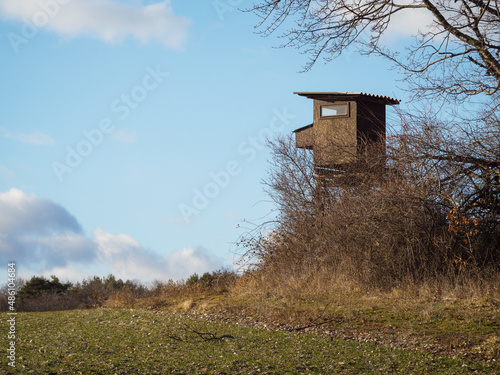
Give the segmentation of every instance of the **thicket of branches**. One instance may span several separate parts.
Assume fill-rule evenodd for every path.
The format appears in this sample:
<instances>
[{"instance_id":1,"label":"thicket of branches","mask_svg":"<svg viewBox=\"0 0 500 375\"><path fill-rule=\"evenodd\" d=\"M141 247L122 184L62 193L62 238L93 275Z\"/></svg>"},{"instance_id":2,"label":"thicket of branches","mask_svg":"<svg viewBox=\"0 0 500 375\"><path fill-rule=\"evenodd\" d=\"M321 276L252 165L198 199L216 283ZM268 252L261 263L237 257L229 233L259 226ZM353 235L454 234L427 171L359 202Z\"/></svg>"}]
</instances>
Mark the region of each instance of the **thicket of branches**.
<instances>
[{"instance_id":1,"label":"thicket of branches","mask_svg":"<svg viewBox=\"0 0 500 375\"><path fill-rule=\"evenodd\" d=\"M413 97L441 101L449 111L440 113L437 105L419 109L416 101L411 113L400 112L399 120L391 126L396 129L386 141L387 156L383 173L376 172L380 161L370 157L378 152L365 152L342 178L323 182L318 180L311 151L296 149L293 139L285 137L271 142L273 161L265 185L270 196L276 204L278 215L276 221L260 227L246 238L245 256L255 261L256 268L266 277L309 281L321 275L342 274L355 282L382 287L391 287L399 283L446 279L453 283L472 277L485 279L500 271L500 123L499 119L500 57L500 9L498 0L412 0L408 1L342 0L268 0L259 2L250 9L263 19L258 26L265 36L283 27L289 42L284 45L297 47L311 57L304 70L311 69L320 57L330 61L355 44L361 54L377 54L386 58L404 73L406 89L413 91ZM389 50L383 43L383 37L397 16L404 15L409 19L415 10L427 13L430 23L422 26L405 52Z\"/></svg>"},{"instance_id":2,"label":"thicket of branches","mask_svg":"<svg viewBox=\"0 0 500 375\"><path fill-rule=\"evenodd\" d=\"M341 177L319 180L315 169L311 151L296 148L292 137L283 137L270 142L274 158L265 184L269 195L276 204L278 214L275 220L259 228L246 239L246 257L253 260L259 275L273 279L276 284L318 282L318 278L336 279L341 278L352 283L380 288L391 288L401 284L409 285L444 280L453 283L471 279L486 279L500 270L500 213L498 209L499 192L486 191L483 185L483 198L478 197L475 186L485 181L474 181L469 172L456 167L453 161L428 158L426 145L436 145L430 133L428 143L421 145L423 137L418 137L418 143L404 135L393 138L389 145L386 167L382 173L375 166L381 164L369 156L377 153L368 151ZM477 206L473 200L482 200Z\"/></svg>"}]
</instances>

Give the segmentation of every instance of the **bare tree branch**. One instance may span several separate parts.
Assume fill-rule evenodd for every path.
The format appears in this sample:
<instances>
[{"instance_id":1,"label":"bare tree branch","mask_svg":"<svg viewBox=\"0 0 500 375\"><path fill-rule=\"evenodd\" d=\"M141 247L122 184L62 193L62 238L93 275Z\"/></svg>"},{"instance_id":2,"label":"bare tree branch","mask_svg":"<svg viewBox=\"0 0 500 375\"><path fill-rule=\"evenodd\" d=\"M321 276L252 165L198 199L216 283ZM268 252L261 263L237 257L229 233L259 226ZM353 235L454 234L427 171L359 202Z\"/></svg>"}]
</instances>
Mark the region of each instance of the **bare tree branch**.
<instances>
[{"instance_id":1,"label":"bare tree branch","mask_svg":"<svg viewBox=\"0 0 500 375\"><path fill-rule=\"evenodd\" d=\"M414 83L420 95L440 95L451 96L461 100L467 96L482 94L493 95L497 93L500 87L500 17L499 0L420 0L399 1L385 0L322 0L314 2L307 0L288 0L272 1L266 0L258 3L249 9L261 17L261 21L257 26L265 37L279 29L285 28L283 35L289 41L282 46L291 46L299 49L309 56L309 60L304 67L305 71L311 69L322 56L326 61L330 61L355 44L361 53L366 54L374 53L387 57L401 68ZM429 25L422 25L419 33L415 36L415 44L409 47L406 56L401 56L385 48L381 40L393 23L394 17L399 14L412 18L411 12L418 9L425 11L433 22Z\"/></svg>"}]
</instances>

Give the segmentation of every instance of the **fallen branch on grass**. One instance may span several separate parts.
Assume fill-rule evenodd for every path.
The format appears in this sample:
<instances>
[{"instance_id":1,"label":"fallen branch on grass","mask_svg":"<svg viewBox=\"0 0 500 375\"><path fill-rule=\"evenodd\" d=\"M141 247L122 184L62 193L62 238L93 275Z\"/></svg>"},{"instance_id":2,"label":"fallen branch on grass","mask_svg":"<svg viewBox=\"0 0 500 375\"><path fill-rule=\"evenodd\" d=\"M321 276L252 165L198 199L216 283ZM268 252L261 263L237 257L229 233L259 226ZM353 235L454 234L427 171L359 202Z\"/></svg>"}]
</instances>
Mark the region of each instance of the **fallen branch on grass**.
<instances>
[{"instance_id":1,"label":"fallen branch on grass","mask_svg":"<svg viewBox=\"0 0 500 375\"><path fill-rule=\"evenodd\" d=\"M338 318L334 318L332 319L331 319L317 323L311 324L305 326L293 328L292 328L288 331L292 332L304 330L308 328L311 328L321 326L321 325L336 321L337 319Z\"/></svg>"},{"instance_id":2,"label":"fallen branch on grass","mask_svg":"<svg viewBox=\"0 0 500 375\"><path fill-rule=\"evenodd\" d=\"M316 323L317 321L321 319L329 306L333 301L333 299L326 304L326 305L323 309L319 316L318 316L314 319L308 325L289 329L290 332L294 332L304 330L308 328L311 328L320 326L337 320L337 318L334 318L326 320Z\"/></svg>"}]
</instances>

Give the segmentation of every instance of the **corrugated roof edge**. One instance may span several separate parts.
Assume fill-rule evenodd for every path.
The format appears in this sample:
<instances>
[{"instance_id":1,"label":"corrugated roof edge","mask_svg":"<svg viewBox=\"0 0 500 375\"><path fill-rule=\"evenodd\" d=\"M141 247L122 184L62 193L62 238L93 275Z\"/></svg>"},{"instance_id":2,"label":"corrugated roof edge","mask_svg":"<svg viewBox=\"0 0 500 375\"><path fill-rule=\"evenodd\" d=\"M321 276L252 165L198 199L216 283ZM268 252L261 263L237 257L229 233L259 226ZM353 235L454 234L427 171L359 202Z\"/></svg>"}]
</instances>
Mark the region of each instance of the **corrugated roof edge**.
<instances>
[{"instance_id":1,"label":"corrugated roof edge","mask_svg":"<svg viewBox=\"0 0 500 375\"><path fill-rule=\"evenodd\" d=\"M311 99L328 96L331 97L337 97L335 96L342 97L348 96L357 97L365 97L380 100L384 100L388 102L392 105L394 104L397 105L402 101L388 96L378 95L360 92L294 92L294 94L307 97Z\"/></svg>"},{"instance_id":2,"label":"corrugated roof edge","mask_svg":"<svg viewBox=\"0 0 500 375\"><path fill-rule=\"evenodd\" d=\"M314 124L311 124L304 126L294 130L293 133L299 132L307 129L308 128L312 127L313 125Z\"/></svg>"}]
</instances>

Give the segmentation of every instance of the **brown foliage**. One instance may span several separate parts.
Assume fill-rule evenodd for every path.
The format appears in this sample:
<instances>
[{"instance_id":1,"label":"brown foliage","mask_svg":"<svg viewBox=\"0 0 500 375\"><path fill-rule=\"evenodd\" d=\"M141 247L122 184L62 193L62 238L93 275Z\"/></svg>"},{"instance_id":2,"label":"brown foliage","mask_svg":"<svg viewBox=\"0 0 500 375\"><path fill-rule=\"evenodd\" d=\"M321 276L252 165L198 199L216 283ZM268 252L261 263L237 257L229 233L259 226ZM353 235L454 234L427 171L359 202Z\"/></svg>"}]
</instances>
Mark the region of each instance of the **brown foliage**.
<instances>
[{"instance_id":1,"label":"brown foliage","mask_svg":"<svg viewBox=\"0 0 500 375\"><path fill-rule=\"evenodd\" d=\"M328 288L332 282L344 282L368 287L388 289L404 284L428 283L438 279L453 283L462 282L467 278L481 278L497 269L500 255L494 244L498 243L499 233L493 226L481 227L480 211L476 210L474 217L465 211L462 215L449 198L452 192L456 203L460 194L453 186L444 183L446 176L436 177L435 168L428 168L429 159L412 157L420 154L408 151L410 147L406 136L391 145L385 170L379 169L380 161L369 156L378 154L369 149L378 145L367 146L357 162L344 170L328 175L315 170L310 151L298 150L291 138L280 138L270 144L273 154L272 168L265 183L269 194L276 204L278 213L276 220L261 226L244 239L246 259L252 261L259 277L273 279L275 285L286 284L293 288L300 288L300 283L317 284L319 288ZM327 284L318 283L319 278ZM469 192L461 191L464 196Z\"/></svg>"}]
</instances>

